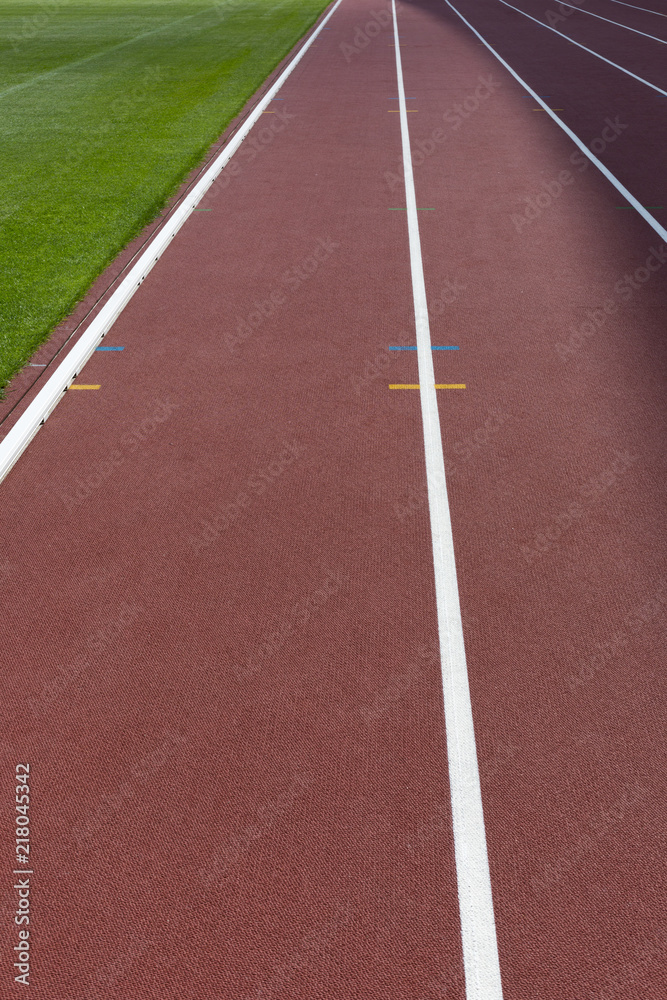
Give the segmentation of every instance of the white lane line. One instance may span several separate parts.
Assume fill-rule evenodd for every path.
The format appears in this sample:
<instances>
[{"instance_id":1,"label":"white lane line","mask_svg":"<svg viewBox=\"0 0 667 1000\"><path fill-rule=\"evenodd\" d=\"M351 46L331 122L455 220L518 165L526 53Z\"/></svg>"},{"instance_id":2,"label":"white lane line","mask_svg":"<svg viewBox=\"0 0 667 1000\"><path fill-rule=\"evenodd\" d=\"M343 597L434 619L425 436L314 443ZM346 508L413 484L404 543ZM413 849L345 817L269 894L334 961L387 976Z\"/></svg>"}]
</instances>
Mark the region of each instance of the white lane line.
<instances>
[{"instance_id":1,"label":"white lane line","mask_svg":"<svg viewBox=\"0 0 667 1000\"><path fill-rule=\"evenodd\" d=\"M453 823L453 828L467 1000L502 1000L502 989L480 783L457 581L451 522L448 502L420 240L395 2L392 0L396 62L411 271L414 305L419 378L432 543Z\"/></svg>"},{"instance_id":2,"label":"white lane line","mask_svg":"<svg viewBox=\"0 0 667 1000\"><path fill-rule=\"evenodd\" d=\"M587 14L602 20L613 25L624 28L624 29L656 41L662 44L667 44L667 40L664 40L650 34L640 31L629 26L612 20L596 14L590 11L577 6L576 8L577 12Z\"/></svg>"},{"instance_id":3,"label":"white lane line","mask_svg":"<svg viewBox=\"0 0 667 1000\"><path fill-rule=\"evenodd\" d=\"M258 104L254 110L209 166L198 182L151 242L113 294L22 415L0 443L0 482L4 479L65 393L68 387L84 366L162 254L214 182L269 103L282 86L342 1L337 0L330 11Z\"/></svg>"},{"instance_id":4,"label":"white lane line","mask_svg":"<svg viewBox=\"0 0 667 1000\"><path fill-rule=\"evenodd\" d=\"M499 2L532 20L540 26L557 34L570 43L595 56L610 65L618 69L627 75L644 84L648 87L667 97L667 91L663 90L657 86L642 78L598 53L577 42L568 36L541 21L509 3L505 0L497 0Z\"/></svg>"},{"instance_id":5,"label":"white lane line","mask_svg":"<svg viewBox=\"0 0 667 1000\"><path fill-rule=\"evenodd\" d=\"M19 83L0 91L0 99L8 94L22 90L38 82L82 65L128 46L140 40L166 30L171 27L217 9L218 7L214 6L177 19L139 34L107 48L100 50L73 62L67 63L31 77Z\"/></svg>"},{"instance_id":6,"label":"white lane line","mask_svg":"<svg viewBox=\"0 0 667 1000\"><path fill-rule=\"evenodd\" d=\"M507 70L521 85L541 106L587 157L638 212L651 227L663 240L667 242L667 231L645 208L600 160L593 154L583 142L552 110L536 93L526 82L501 56L455 7L449 0L443 0L447 4Z\"/></svg>"},{"instance_id":7,"label":"white lane line","mask_svg":"<svg viewBox=\"0 0 667 1000\"><path fill-rule=\"evenodd\" d=\"M612 0L612 1L631 8L633 9L637 9L654 14L660 16L667 17L667 14L648 9L624 2L624 0Z\"/></svg>"}]
</instances>

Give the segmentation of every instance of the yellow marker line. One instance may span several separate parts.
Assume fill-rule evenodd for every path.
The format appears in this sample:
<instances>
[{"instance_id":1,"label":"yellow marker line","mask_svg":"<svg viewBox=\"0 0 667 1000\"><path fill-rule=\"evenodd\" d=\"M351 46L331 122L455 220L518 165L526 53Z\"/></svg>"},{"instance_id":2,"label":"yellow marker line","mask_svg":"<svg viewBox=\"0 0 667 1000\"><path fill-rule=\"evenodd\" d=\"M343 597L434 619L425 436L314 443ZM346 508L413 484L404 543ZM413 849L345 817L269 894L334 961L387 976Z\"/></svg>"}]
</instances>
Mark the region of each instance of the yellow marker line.
<instances>
[{"instance_id":1,"label":"yellow marker line","mask_svg":"<svg viewBox=\"0 0 667 1000\"><path fill-rule=\"evenodd\" d=\"M419 389L421 385L417 384L390 384L389 389ZM466 388L466 384L436 384L435 389L462 389Z\"/></svg>"},{"instance_id":2,"label":"yellow marker line","mask_svg":"<svg viewBox=\"0 0 667 1000\"><path fill-rule=\"evenodd\" d=\"M73 384L69 386L69 389L89 390L96 390L101 388L101 385Z\"/></svg>"}]
</instances>

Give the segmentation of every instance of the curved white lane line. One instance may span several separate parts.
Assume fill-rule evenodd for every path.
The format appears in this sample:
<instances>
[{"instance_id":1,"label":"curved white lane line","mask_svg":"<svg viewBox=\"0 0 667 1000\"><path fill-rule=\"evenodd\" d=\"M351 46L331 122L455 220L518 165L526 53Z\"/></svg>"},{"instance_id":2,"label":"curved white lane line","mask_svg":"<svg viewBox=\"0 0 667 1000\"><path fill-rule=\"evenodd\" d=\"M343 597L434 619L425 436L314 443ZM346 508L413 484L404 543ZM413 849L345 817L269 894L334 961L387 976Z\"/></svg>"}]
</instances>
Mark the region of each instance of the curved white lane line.
<instances>
[{"instance_id":1,"label":"curved white lane line","mask_svg":"<svg viewBox=\"0 0 667 1000\"><path fill-rule=\"evenodd\" d=\"M506 0L497 0L501 3L528 18L547 30L552 31L570 43L591 54L659 93L667 97L667 92L653 84L603 56L570 38L570 37L546 24L538 19L515 7Z\"/></svg>"},{"instance_id":2,"label":"curved white lane line","mask_svg":"<svg viewBox=\"0 0 667 1000\"><path fill-rule=\"evenodd\" d=\"M448 500L422 258L395 1L392 0L403 163L405 183L410 261L414 306L421 407L435 584L454 842L466 991L466 1000L503 1000L502 988L477 754L464 644L450 512Z\"/></svg>"},{"instance_id":3,"label":"curved white lane line","mask_svg":"<svg viewBox=\"0 0 667 1000\"><path fill-rule=\"evenodd\" d=\"M624 29L656 41L662 44L667 44L667 40L664 40L650 34L640 31L629 26L609 19L578 6L574 8L577 12L587 14L602 20L613 25L624 28ZM568 6L567 4L563 4L564 6Z\"/></svg>"},{"instance_id":4,"label":"curved white lane line","mask_svg":"<svg viewBox=\"0 0 667 1000\"><path fill-rule=\"evenodd\" d=\"M222 170L272 99L299 62L342 1L338 0L236 133L229 141L145 250L119 286L22 415L0 443L0 482L6 476L63 396L67 389L133 296L138 288Z\"/></svg>"},{"instance_id":5,"label":"curved white lane line","mask_svg":"<svg viewBox=\"0 0 667 1000\"><path fill-rule=\"evenodd\" d=\"M566 125L526 82L502 57L454 6L449 0L443 0L447 4L528 93L532 96L557 124L566 133L585 155L639 213L651 227L663 240L667 243L667 230L659 223L615 176L588 148L570 128Z\"/></svg>"},{"instance_id":6,"label":"curved white lane line","mask_svg":"<svg viewBox=\"0 0 667 1000\"><path fill-rule=\"evenodd\" d=\"M624 2L624 0L612 0L612 1L631 8L633 9L637 9L654 14L658 16L667 17L667 14L651 10L631 4Z\"/></svg>"}]
</instances>

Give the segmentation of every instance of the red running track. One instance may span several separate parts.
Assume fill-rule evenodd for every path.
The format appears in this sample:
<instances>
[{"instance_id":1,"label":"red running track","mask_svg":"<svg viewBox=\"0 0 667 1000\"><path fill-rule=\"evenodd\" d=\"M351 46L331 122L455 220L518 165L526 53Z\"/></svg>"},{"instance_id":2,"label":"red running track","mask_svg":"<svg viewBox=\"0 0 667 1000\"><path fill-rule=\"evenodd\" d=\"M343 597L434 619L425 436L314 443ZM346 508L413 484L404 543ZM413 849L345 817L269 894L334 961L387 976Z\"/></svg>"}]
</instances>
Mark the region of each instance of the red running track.
<instances>
[{"instance_id":1,"label":"red running track","mask_svg":"<svg viewBox=\"0 0 667 1000\"><path fill-rule=\"evenodd\" d=\"M415 342L406 218L401 175L395 56L389 28L361 37L375 7L363 0L345 0L279 94L283 125L243 147L179 235L105 339L125 351L94 354L79 381L103 386L99 392L69 392L3 484L3 770L7 779L3 954L15 946L11 777L19 760L31 762L31 996L38 998L442 998L463 1000L464 988L419 396L387 385L417 382L415 352L388 352L388 346ZM445 4L401 4L398 14L417 195L419 218L433 343L461 349L434 353L436 380L468 385L439 397L504 994L508 1000L639 1000L664 994L664 531L664 268L646 268L665 256L660 240L595 169L570 159L575 147ZM486 2L460 9L539 94L566 78L572 94L584 92L590 67L536 25L519 38L518 15ZM653 98L633 94L634 124L609 145L609 165L632 190L650 198L663 172L639 153ZM630 88L605 69L593 104L573 109L568 124L588 143ZM0 996L19 996L7 960Z\"/></svg>"}]
</instances>

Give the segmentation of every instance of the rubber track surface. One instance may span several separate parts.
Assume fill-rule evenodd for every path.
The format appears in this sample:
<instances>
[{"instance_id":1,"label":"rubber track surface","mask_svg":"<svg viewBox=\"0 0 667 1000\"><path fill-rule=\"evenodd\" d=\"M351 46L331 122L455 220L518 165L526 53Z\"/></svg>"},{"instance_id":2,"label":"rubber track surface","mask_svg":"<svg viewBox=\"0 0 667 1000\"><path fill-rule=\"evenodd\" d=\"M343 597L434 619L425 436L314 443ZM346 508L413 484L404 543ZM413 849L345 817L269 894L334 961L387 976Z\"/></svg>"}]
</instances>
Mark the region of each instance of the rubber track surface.
<instances>
[{"instance_id":1,"label":"rubber track surface","mask_svg":"<svg viewBox=\"0 0 667 1000\"><path fill-rule=\"evenodd\" d=\"M4 857L12 863L12 768L31 762L33 956L30 993L36 1000L80 998L464 998L464 990L419 396L387 385L418 382L415 352L389 352L388 346L415 343L406 220L402 175L395 60L390 27L365 32L380 4L345 0L257 127L200 205L105 339L125 350L95 354L79 380L102 389L68 393L3 484L3 693ZM468 385L439 397L504 989L508 1000L658 997L665 988L664 873L664 348L665 266L619 291L661 242L594 168L572 160L573 145L444 3L401 3L398 14L418 202L420 223L433 343L461 349L434 353L436 381ZM660 98L492 0L459 7L540 94L545 93L586 143L619 116L624 126L601 157L646 205L665 202L664 166L645 145ZM575 13L583 44L613 46L612 27ZM2 937L7 955L17 942L11 874L5 878ZM20 995L6 965L0 996ZM574 178L553 194L564 169Z\"/></svg>"}]
</instances>

